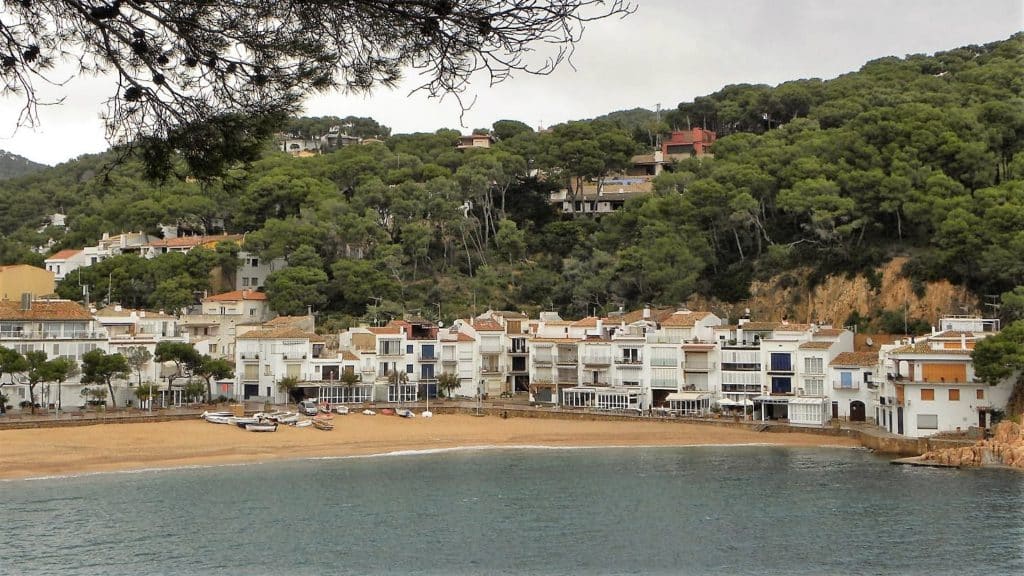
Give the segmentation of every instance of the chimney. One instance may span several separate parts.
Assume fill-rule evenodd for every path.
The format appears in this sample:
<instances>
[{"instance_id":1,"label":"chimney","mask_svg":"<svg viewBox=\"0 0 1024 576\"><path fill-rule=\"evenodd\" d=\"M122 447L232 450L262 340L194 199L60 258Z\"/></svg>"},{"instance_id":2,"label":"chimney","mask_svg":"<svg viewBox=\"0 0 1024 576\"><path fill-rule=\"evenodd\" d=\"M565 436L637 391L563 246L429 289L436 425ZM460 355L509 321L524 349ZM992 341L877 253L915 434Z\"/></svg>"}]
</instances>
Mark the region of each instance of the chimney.
<instances>
[{"instance_id":1,"label":"chimney","mask_svg":"<svg viewBox=\"0 0 1024 576\"><path fill-rule=\"evenodd\" d=\"M599 337L603 336L603 319L601 318L597 318L596 323L596 330L597 334Z\"/></svg>"},{"instance_id":2,"label":"chimney","mask_svg":"<svg viewBox=\"0 0 1024 576\"><path fill-rule=\"evenodd\" d=\"M737 321L737 325L741 327L750 321L750 312L749 308L745 308L744 313Z\"/></svg>"},{"instance_id":3,"label":"chimney","mask_svg":"<svg viewBox=\"0 0 1024 576\"><path fill-rule=\"evenodd\" d=\"M961 341L961 347L962 351L967 349L966 339L966 335L965 333L961 333L960 337Z\"/></svg>"},{"instance_id":4,"label":"chimney","mask_svg":"<svg viewBox=\"0 0 1024 576\"><path fill-rule=\"evenodd\" d=\"M31 310L32 306L32 297L31 293L24 292L21 296L21 302L20 309L23 311L27 311Z\"/></svg>"},{"instance_id":5,"label":"chimney","mask_svg":"<svg viewBox=\"0 0 1024 576\"><path fill-rule=\"evenodd\" d=\"M121 312L122 310L122 306L119 304L115 304L114 307L114 311L117 312Z\"/></svg>"},{"instance_id":6,"label":"chimney","mask_svg":"<svg viewBox=\"0 0 1024 576\"><path fill-rule=\"evenodd\" d=\"M643 309L642 318L645 320L650 320L651 318L651 310L649 305L645 305Z\"/></svg>"}]
</instances>

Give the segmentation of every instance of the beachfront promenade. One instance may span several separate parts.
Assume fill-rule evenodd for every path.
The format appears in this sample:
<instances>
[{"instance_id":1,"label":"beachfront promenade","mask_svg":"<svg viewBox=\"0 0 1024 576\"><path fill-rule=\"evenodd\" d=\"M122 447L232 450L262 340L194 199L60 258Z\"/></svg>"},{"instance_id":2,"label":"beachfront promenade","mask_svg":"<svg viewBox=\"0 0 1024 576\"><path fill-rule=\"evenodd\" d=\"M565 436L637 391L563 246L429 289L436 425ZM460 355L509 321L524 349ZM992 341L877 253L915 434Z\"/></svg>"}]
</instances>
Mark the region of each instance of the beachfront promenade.
<instances>
[{"instance_id":1,"label":"beachfront promenade","mask_svg":"<svg viewBox=\"0 0 1024 576\"><path fill-rule=\"evenodd\" d=\"M783 434L797 434L823 437L821 443L828 444L827 437L851 439L874 451L903 456L916 456L937 448L972 445L973 440L963 439L908 438L889 433L871 423L837 421L831 426L822 428L797 426L782 422L753 420L735 416L715 415L704 417L682 416L656 412L619 411L543 406L532 406L516 398L497 401L443 400L431 402L429 408L436 415L474 415L502 419L535 419L598 422L684 424L706 427L709 444L715 442L715 429L729 429L757 434L761 443L772 444ZM0 432L7 430L88 426L100 424L128 424L154 422L195 421L204 410L222 410L226 405L162 409L153 412L135 409L105 410L75 410L59 414L51 413L10 413L0 418ZM263 405L249 402L245 408L247 415L263 409ZM426 409L426 403L415 403L405 406L417 412ZM368 417L354 413L341 418L363 419ZM353 413L365 408L352 406ZM289 409L283 405L271 408Z\"/></svg>"}]
</instances>

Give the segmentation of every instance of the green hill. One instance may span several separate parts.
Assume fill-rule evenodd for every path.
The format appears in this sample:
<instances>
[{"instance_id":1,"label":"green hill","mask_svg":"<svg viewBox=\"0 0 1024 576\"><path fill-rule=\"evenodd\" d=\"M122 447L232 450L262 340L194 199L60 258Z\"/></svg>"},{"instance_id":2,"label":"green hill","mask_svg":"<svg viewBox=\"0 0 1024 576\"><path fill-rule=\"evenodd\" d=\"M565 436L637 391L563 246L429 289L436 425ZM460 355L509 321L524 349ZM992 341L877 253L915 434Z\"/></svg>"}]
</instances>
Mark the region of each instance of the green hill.
<instances>
[{"instance_id":1,"label":"green hill","mask_svg":"<svg viewBox=\"0 0 1024 576\"><path fill-rule=\"evenodd\" d=\"M0 180L17 177L48 168L46 165L34 162L25 158L12 153L0 150Z\"/></svg>"},{"instance_id":2,"label":"green hill","mask_svg":"<svg viewBox=\"0 0 1024 576\"><path fill-rule=\"evenodd\" d=\"M446 317L486 308L553 309L575 316L649 303L675 305L697 295L729 301L744 300L751 282L796 269L813 269L811 283L830 274L861 274L897 255L908 257L903 273L918 283L943 277L982 294L999 294L1024 283L1024 33L1003 41L928 55L882 58L832 80L799 79L776 86L735 85L658 114L640 108L552 127L550 131L517 130L489 149L456 150L454 131L390 135L384 143L348 147L316 158L295 158L268 150L262 159L211 182L143 180L137 160L104 170L108 155L91 156L0 184L0 233L5 234L2 257L7 262L54 237L57 248L89 245L105 232L144 229L177 222L193 230L246 232L246 247L267 257L287 256L292 267L273 276L266 289L279 311L300 313L310 304L327 315L345 319L441 309ZM563 216L550 207L549 192L569 186L573 191L624 170L632 154L647 152L659 131L699 124L719 132L711 157L681 161L654 181L654 194L629 200L623 209L599 218ZM131 287L132 275L113 275L112 292L157 299L162 291ZM36 233L45 215L60 210L68 215L68 229ZM98 269L81 276L106 288L111 271ZM295 122L315 126L335 119Z\"/></svg>"}]
</instances>

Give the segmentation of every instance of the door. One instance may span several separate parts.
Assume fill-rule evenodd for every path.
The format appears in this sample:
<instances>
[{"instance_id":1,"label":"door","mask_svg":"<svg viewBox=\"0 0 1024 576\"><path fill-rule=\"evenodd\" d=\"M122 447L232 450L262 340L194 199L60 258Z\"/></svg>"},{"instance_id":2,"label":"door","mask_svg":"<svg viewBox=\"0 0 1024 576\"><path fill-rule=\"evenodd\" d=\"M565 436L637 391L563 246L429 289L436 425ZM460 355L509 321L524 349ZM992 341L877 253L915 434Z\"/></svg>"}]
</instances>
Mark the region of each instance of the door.
<instances>
[{"instance_id":1,"label":"door","mask_svg":"<svg viewBox=\"0 0 1024 576\"><path fill-rule=\"evenodd\" d=\"M903 408L898 406L897 411L897 434L901 435L904 433L903 420Z\"/></svg>"},{"instance_id":2,"label":"door","mask_svg":"<svg viewBox=\"0 0 1024 576\"><path fill-rule=\"evenodd\" d=\"M839 418L839 414L838 401L833 401L831 404L831 418L833 419L837 419Z\"/></svg>"},{"instance_id":3,"label":"door","mask_svg":"<svg viewBox=\"0 0 1024 576\"><path fill-rule=\"evenodd\" d=\"M864 403L860 401L851 401L850 406L850 420L856 422L863 422L866 418L866 409Z\"/></svg>"},{"instance_id":4,"label":"door","mask_svg":"<svg viewBox=\"0 0 1024 576\"><path fill-rule=\"evenodd\" d=\"M987 413L982 409L979 413L979 428L984 429L987 427L986 418Z\"/></svg>"}]
</instances>

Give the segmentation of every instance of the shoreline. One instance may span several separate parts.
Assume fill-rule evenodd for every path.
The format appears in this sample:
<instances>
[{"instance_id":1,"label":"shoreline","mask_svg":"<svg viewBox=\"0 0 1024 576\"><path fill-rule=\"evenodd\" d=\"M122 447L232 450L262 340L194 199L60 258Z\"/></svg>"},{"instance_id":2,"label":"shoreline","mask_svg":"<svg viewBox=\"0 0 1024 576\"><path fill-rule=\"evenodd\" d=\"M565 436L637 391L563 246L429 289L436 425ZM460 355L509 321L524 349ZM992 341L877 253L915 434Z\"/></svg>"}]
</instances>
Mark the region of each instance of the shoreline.
<instances>
[{"instance_id":1,"label":"shoreline","mask_svg":"<svg viewBox=\"0 0 1024 576\"><path fill-rule=\"evenodd\" d=\"M211 424L199 419L131 424L113 423L68 427L1 430L0 437L0 480L43 479L121 472L136 472L304 460L398 456L436 452L505 449L566 449L699 446L794 446L840 448L862 447L857 439L796 432L770 435L746 430L681 423L588 421L520 418L481 418L465 415L437 415L430 419L410 419L382 416L347 415L334 418L336 429L330 432L282 427L275 433L251 433L233 426Z\"/></svg>"}]
</instances>

